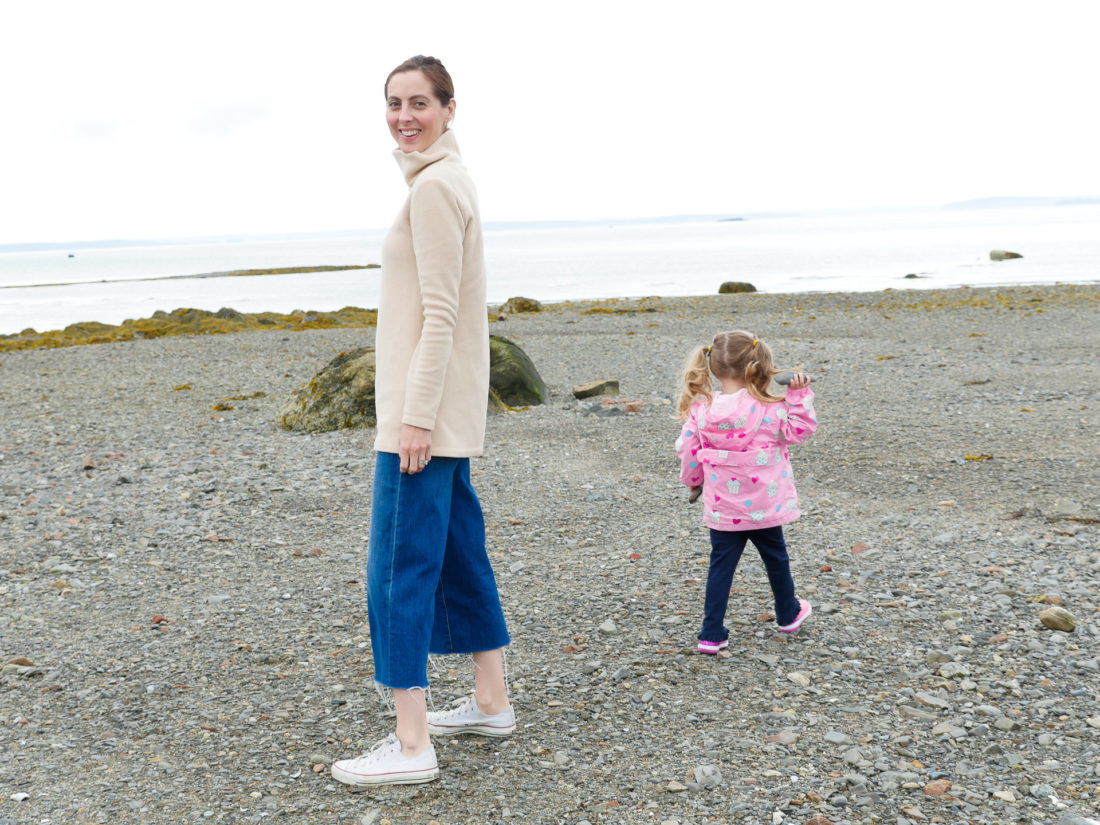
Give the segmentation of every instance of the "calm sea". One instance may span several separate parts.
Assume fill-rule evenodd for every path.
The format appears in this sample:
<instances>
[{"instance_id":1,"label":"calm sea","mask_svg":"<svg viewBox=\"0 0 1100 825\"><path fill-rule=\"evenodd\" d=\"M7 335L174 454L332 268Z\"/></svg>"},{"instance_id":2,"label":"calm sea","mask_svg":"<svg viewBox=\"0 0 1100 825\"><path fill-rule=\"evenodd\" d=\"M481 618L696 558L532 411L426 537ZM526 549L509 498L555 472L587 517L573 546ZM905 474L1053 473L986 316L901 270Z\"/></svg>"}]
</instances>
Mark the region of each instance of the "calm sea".
<instances>
[{"instance_id":1,"label":"calm sea","mask_svg":"<svg viewBox=\"0 0 1100 825\"><path fill-rule=\"evenodd\" d=\"M858 291L1009 284L1100 281L1100 204L1019 208L955 208L867 213L751 217L742 221L709 218L547 225L527 224L485 227L490 304L519 294L545 301L592 298L713 294L724 280L749 281L763 292ZM378 263L384 230L238 239L181 240L113 246L0 251L0 335L32 328L42 331L88 320L115 323L182 306L213 310L228 306L244 312L340 309L344 306L377 307L379 279L378 270L248 277L163 278L250 269ZM1023 254L1022 260L990 262L990 249L1007 249Z\"/></svg>"}]
</instances>

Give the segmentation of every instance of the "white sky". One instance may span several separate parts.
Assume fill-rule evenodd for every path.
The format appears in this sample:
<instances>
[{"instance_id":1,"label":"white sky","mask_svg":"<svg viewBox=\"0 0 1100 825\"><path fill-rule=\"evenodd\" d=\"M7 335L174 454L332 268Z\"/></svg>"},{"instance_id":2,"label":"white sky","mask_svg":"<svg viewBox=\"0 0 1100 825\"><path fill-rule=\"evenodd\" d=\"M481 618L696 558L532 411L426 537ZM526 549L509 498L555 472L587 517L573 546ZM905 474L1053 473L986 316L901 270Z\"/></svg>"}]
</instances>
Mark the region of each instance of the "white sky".
<instances>
[{"instance_id":1,"label":"white sky","mask_svg":"<svg viewBox=\"0 0 1100 825\"><path fill-rule=\"evenodd\" d=\"M375 228L387 227L405 194L384 120L382 81L392 68L412 53L434 54L445 62L456 83L456 134L479 189L484 220L562 219L934 204L987 196L1100 195L1098 3L1091 0L965 0L806 2L557 0L551 3L340 0L188 0L29 0L4 3L0 30L0 243Z\"/></svg>"}]
</instances>

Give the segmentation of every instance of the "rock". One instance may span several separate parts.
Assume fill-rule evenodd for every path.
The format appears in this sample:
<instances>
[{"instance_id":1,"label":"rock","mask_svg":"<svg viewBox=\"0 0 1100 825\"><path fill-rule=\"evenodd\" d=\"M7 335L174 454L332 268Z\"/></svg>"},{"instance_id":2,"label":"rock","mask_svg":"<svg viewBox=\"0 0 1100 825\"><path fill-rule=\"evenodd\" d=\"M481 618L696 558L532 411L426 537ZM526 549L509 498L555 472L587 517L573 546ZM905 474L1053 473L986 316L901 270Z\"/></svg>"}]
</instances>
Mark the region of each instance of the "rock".
<instances>
[{"instance_id":1,"label":"rock","mask_svg":"<svg viewBox=\"0 0 1100 825\"><path fill-rule=\"evenodd\" d=\"M1049 520L1060 520L1071 519L1079 517L1082 512L1082 505L1078 502L1062 498L1058 498L1053 501L1049 508L1043 513Z\"/></svg>"},{"instance_id":2,"label":"rock","mask_svg":"<svg viewBox=\"0 0 1100 825\"><path fill-rule=\"evenodd\" d=\"M928 783L923 789L923 793L930 796L937 796L945 794L952 789L952 784L950 780L942 778Z\"/></svg>"},{"instance_id":3,"label":"rock","mask_svg":"<svg viewBox=\"0 0 1100 825\"><path fill-rule=\"evenodd\" d=\"M764 742L786 745L794 744L799 738L799 733L789 729L784 729L775 734L764 737Z\"/></svg>"},{"instance_id":4,"label":"rock","mask_svg":"<svg viewBox=\"0 0 1100 825\"><path fill-rule=\"evenodd\" d=\"M541 303L537 300L519 296L515 296L507 300L500 308L501 312L512 314L519 313L529 313L542 311L543 307Z\"/></svg>"},{"instance_id":5,"label":"rock","mask_svg":"<svg viewBox=\"0 0 1100 825\"><path fill-rule=\"evenodd\" d=\"M604 633L613 634L617 632L617 628L615 624L612 620L608 619L603 622L599 625L599 630Z\"/></svg>"},{"instance_id":6,"label":"rock","mask_svg":"<svg viewBox=\"0 0 1100 825\"><path fill-rule=\"evenodd\" d=\"M792 682L802 687L808 687L811 682L811 678L809 674L802 672L797 671L788 673L786 678Z\"/></svg>"},{"instance_id":7,"label":"rock","mask_svg":"<svg viewBox=\"0 0 1100 825\"><path fill-rule=\"evenodd\" d=\"M490 335L490 403L498 402L511 407L518 407L544 404L549 401L549 392L546 385L528 356L519 346L507 338Z\"/></svg>"},{"instance_id":8,"label":"rock","mask_svg":"<svg viewBox=\"0 0 1100 825\"><path fill-rule=\"evenodd\" d=\"M719 768L714 765L699 765L694 770L695 781L705 788L710 789L717 787L721 784L723 777Z\"/></svg>"},{"instance_id":9,"label":"rock","mask_svg":"<svg viewBox=\"0 0 1100 825\"><path fill-rule=\"evenodd\" d=\"M963 663L954 662L950 662L943 665L939 670L939 674L944 678L953 679L961 678L972 674L969 666Z\"/></svg>"},{"instance_id":10,"label":"rock","mask_svg":"<svg viewBox=\"0 0 1100 825\"><path fill-rule=\"evenodd\" d=\"M1062 811L1059 815L1055 825L1100 825L1100 820L1088 817L1084 817L1069 811Z\"/></svg>"},{"instance_id":11,"label":"rock","mask_svg":"<svg viewBox=\"0 0 1100 825\"><path fill-rule=\"evenodd\" d=\"M995 249L990 251L989 256L992 261L1002 261L1012 259L1022 258L1022 254L1004 250Z\"/></svg>"},{"instance_id":12,"label":"rock","mask_svg":"<svg viewBox=\"0 0 1100 825\"><path fill-rule=\"evenodd\" d=\"M841 732L833 730L830 730L825 734L824 739L827 743L837 745L854 745L854 740L849 736Z\"/></svg>"},{"instance_id":13,"label":"rock","mask_svg":"<svg viewBox=\"0 0 1100 825\"><path fill-rule=\"evenodd\" d=\"M752 293L757 291L755 286L747 282L742 282L728 281L721 284L718 290L718 294Z\"/></svg>"},{"instance_id":14,"label":"rock","mask_svg":"<svg viewBox=\"0 0 1100 825\"><path fill-rule=\"evenodd\" d=\"M578 385L573 388L573 394L575 398L582 399L600 395L617 395L619 392L619 383L617 379L606 379L608 380L596 381Z\"/></svg>"},{"instance_id":15,"label":"rock","mask_svg":"<svg viewBox=\"0 0 1100 825\"><path fill-rule=\"evenodd\" d=\"M375 352L373 346L342 352L333 359L312 379L293 393L290 399L279 412L277 422L285 429L296 432L329 432L343 429L373 427L376 422L374 385L375 381Z\"/></svg>"},{"instance_id":16,"label":"rock","mask_svg":"<svg viewBox=\"0 0 1100 825\"><path fill-rule=\"evenodd\" d=\"M1074 632L1076 624L1075 617L1068 611L1063 608L1055 606L1047 608L1040 613L1040 622L1046 627L1055 630L1066 632Z\"/></svg>"},{"instance_id":17,"label":"rock","mask_svg":"<svg viewBox=\"0 0 1100 825\"><path fill-rule=\"evenodd\" d=\"M821 815L817 815L806 821L803 825L834 825L832 821Z\"/></svg>"},{"instance_id":18,"label":"rock","mask_svg":"<svg viewBox=\"0 0 1100 825\"><path fill-rule=\"evenodd\" d=\"M682 792L687 790L687 786L674 780L669 782L665 789L669 792Z\"/></svg>"},{"instance_id":19,"label":"rock","mask_svg":"<svg viewBox=\"0 0 1100 825\"><path fill-rule=\"evenodd\" d=\"M909 717L925 721L936 721L939 714L932 712L906 705L900 705L899 712Z\"/></svg>"},{"instance_id":20,"label":"rock","mask_svg":"<svg viewBox=\"0 0 1100 825\"><path fill-rule=\"evenodd\" d=\"M995 798L1006 802L1013 803L1017 801L1017 798L1015 794L1012 790L1004 790L1000 791L994 791L991 795Z\"/></svg>"}]
</instances>

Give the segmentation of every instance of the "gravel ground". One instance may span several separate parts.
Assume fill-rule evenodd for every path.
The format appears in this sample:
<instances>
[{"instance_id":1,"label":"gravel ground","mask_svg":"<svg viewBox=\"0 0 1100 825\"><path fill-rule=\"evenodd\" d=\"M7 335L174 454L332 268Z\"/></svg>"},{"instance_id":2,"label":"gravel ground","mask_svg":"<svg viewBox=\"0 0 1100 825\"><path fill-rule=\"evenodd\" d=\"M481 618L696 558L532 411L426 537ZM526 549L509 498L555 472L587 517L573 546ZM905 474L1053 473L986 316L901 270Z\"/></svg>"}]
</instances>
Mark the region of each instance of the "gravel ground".
<instances>
[{"instance_id":1,"label":"gravel ground","mask_svg":"<svg viewBox=\"0 0 1100 825\"><path fill-rule=\"evenodd\" d=\"M9 662L0 678L0 825L59 823L588 823L1086 823L1100 816L1100 640L1098 287L1092 285L853 294L750 295L635 301L555 306L492 325L525 347L554 393L550 405L490 418L486 454L473 464L513 643L508 660L520 727L510 740L437 740L442 778L428 785L353 791L331 780L329 765L368 746L392 727L374 693L363 581L373 457L367 430L298 437L272 424L284 399L339 351L372 342L373 330L248 333L21 352L0 356L0 663ZM805 515L787 530L799 594L812 600L815 614L793 639L775 633L764 568L747 553L730 597L730 655L706 658L692 652L702 605L708 544L700 513L678 483L671 401L687 350L730 327L749 328L771 344L782 364L805 367L814 378L821 429L792 453ZM440 708L471 689L468 661L434 660L434 703ZM607 377L621 381L617 403L573 400L572 385ZM1038 614L1059 603L1077 619L1074 633L1047 629Z\"/></svg>"}]
</instances>

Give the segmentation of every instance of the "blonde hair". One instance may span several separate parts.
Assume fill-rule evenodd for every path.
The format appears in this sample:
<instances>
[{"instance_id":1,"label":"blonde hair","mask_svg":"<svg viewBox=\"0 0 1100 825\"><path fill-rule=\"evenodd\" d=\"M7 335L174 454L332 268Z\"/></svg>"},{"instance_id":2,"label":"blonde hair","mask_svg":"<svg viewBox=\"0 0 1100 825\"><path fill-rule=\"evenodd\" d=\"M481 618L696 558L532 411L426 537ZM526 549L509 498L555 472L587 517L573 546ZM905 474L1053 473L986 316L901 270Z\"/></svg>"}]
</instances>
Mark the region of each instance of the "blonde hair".
<instances>
[{"instance_id":1,"label":"blonde hair","mask_svg":"<svg viewBox=\"0 0 1100 825\"><path fill-rule=\"evenodd\" d=\"M771 395L769 388L773 377L780 371L775 368L772 353L769 346L750 333L742 331L716 333L710 346L699 346L689 356L683 371L683 387L678 406L678 413L681 420L686 420L692 404L698 400L711 401L713 384L711 376L715 378L739 378L745 381L748 392L759 401L766 402L782 401L782 396Z\"/></svg>"}]
</instances>

